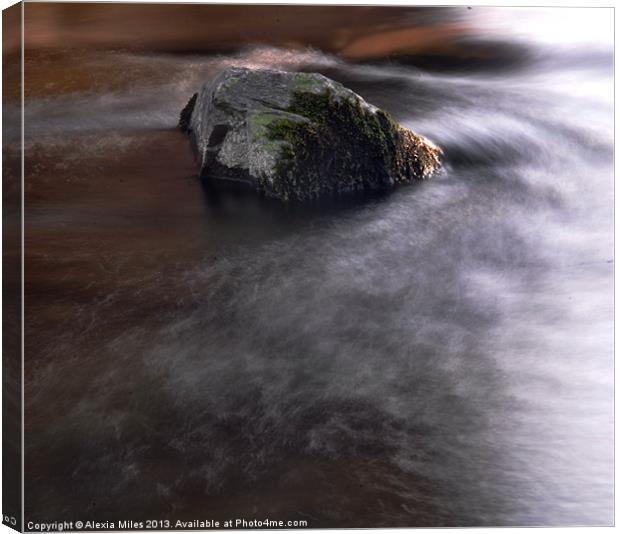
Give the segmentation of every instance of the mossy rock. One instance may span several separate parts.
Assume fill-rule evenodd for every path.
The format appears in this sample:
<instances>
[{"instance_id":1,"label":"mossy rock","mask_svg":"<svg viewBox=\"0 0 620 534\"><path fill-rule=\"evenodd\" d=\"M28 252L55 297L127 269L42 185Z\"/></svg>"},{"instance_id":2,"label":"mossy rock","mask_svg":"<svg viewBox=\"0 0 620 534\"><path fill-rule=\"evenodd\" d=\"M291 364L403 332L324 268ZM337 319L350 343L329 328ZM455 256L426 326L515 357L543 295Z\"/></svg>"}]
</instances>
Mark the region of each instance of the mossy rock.
<instances>
[{"instance_id":1,"label":"mossy rock","mask_svg":"<svg viewBox=\"0 0 620 534\"><path fill-rule=\"evenodd\" d=\"M179 126L190 136L197 157L200 176L205 180L220 180L246 183L265 195L283 200L305 200L357 191L384 190L398 183L428 178L438 168L440 150L429 141L400 126L384 111L369 104L351 90L319 74L231 68L206 85L182 112Z\"/></svg>"}]
</instances>

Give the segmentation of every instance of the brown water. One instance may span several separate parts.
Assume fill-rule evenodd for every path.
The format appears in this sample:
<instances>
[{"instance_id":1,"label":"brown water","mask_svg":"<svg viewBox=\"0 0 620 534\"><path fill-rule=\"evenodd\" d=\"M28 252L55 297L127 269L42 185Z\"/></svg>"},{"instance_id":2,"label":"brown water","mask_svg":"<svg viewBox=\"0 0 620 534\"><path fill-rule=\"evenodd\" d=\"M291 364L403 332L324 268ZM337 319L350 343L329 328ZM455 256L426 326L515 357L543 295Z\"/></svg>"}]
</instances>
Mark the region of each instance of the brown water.
<instances>
[{"instance_id":1,"label":"brown water","mask_svg":"<svg viewBox=\"0 0 620 534\"><path fill-rule=\"evenodd\" d=\"M196 13L169 6L109 6L97 13L92 8L28 4L30 32L26 66L26 521L149 519L307 519L311 527L611 524L612 518L612 190L611 10L474 10L470 12L373 9L308 11L309 33L289 24L278 34L273 27L300 12L295 7L211 12L218 32L204 32ZM179 111L194 91L230 64L322 72L342 82L445 148L445 168L436 179L379 196L286 207L248 194L212 191L199 183L187 139L175 129ZM136 14L144 8L156 23L142 24ZM552 36L542 30L550 20L563 29ZM253 27L237 51L240 28ZM15 140L6 147L8 159L18 154Z\"/></svg>"}]
</instances>

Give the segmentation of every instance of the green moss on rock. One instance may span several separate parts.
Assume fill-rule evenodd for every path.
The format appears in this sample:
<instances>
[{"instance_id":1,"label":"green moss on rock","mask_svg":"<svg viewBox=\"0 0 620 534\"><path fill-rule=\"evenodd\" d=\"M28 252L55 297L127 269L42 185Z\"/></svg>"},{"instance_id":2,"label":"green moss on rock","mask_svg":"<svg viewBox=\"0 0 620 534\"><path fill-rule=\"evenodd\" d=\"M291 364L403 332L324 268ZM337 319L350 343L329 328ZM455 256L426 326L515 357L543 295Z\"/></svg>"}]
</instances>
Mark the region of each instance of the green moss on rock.
<instances>
[{"instance_id":1,"label":"green moss on rock","mask_svg":"<svg viewBox=\"0 0 620 534\"><path fill-rule=\"evenodd\" d=\"M406 157L402 154L398 157L398 149L411 149L417 140L415 134L405 137L400 126L385 112L363 105L358 98L344 98L328 89L322 93L295 91L287 111L306 118L307 122L294 121L276 116L266 125L269 139L284 142L276 170L278 180L263 181L260 186L267 194L289 199L295 198L302 200L329 194L363 190L378 190L387 188L395 183L425 177L423 172L418 172L411 166L405 164ZM434 167L431 154L427 154L424 167Z\"/></svg>"}]
</instances>

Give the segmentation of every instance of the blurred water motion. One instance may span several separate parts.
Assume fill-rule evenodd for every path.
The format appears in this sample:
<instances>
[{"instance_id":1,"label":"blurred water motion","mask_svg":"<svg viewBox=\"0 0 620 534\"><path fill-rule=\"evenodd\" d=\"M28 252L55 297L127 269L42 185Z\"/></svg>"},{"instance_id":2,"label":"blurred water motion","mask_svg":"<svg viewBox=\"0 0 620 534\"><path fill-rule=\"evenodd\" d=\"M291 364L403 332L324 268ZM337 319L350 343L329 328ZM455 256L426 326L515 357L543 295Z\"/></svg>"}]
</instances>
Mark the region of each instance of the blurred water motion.
<instances>
[{"instance_id":1,"label":"blurred water motion","mask_svg":"<svg viewBox=\"0 0 620 534\"><path fill-rule=\"evenodd\" d=\"M485 9L252 7L28 3L27 14L26 87L26 434L26 518L37 520L78 516L82 519L229 518L307 519L311 527L550 525L610 525L613 520L613 177L613 11L609 9ZM230 64L319 72L342 82L445 149L444 171L434 180L379 196L286 207L248 195L217 193L200 186L187 141L175 128L180 109L201 85ZM7 161L18 154L17 138L4 147Z\"/></svg>"}]
</instances>

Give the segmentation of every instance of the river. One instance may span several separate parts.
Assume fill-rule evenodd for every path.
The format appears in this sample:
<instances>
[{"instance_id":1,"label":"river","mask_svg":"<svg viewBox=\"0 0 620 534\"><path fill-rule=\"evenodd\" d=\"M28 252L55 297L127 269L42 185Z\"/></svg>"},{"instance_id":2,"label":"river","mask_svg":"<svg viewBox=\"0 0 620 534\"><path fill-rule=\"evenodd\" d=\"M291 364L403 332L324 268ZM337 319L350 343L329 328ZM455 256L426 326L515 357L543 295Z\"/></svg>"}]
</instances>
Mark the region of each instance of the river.
<instances>
[{"instance_id":1,"label":"river","mask_svg":"<svg viewBox=\"0 0 620 534\"><path fill-rule=\"evenodd\" d=\"M259 519L306 520L311 527L566 525L611 525L613 516L613 10L473 8L463 15L483 54L467 61L447 56L348 58L318 49L250 44L238 50L192 53L82 48L40 48L26 57L26 140L26 519ZM210 191L197 180L189 142L175 127L180 109L201 85L230 64L319 72L340 81L444 149L443 168L433 179L377 196L286 206L242 193Z\"/></svg>"}]
</instances>

